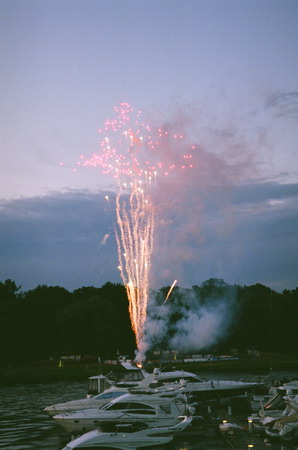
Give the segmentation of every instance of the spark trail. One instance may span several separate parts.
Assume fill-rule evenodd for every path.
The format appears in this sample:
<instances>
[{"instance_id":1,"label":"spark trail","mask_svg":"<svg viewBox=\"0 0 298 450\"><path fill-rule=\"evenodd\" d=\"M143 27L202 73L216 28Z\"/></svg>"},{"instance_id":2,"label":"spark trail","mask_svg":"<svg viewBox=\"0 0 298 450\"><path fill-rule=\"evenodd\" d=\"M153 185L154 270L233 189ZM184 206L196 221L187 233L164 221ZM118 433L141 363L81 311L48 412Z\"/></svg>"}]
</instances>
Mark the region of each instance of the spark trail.
<instances>
[{"instance_id":1,"label":"spark trail","mask_svg":"<svg viewBox=\"0 0 298 450\"><path fill-rule=\"evenodd\" d=\"M169 290L164 302L165 303L168 299L173 289L177 282L177 280L174 280L174 281Z\"/></svg>"},{"instance_id":2,"label":"spark trail","mask_svg":"<svg viewBox=\"0 0 298 450\"><path fill-rule=\"evenodd\" d=\"M163 308L163 307L169 298L171 293L177 282L177 280L174 280L174 281L171 286L165 298L165 299L160 308L157 315L156 320L157 321Z\"/></svg>"},{"instance_id":3,"label":"spark trail","mask_svg":"<svg viewBox=\"0 0 298 450\"><path fill-rule=\"evenodd\" d=\"M138 350L142 353L149 292L149 279L154 238L155 210L152 198L152 192L156 189L158 176L167 177L178 170L193 168L192 159L192 152L196 147L191 145L190 150L181 153L181 142L184 137L182 133L173 132L169 129L158 128L154 129L142 120L142 114L140 110L135 111L128 103L122 103L114 108L116 118L106 120L103 128L98 131L103 137L100 144L101 150L99 154L95 153L87 160L82 154L77 165L84 166L100 167L103 173L112 175L117 182L118 192L116 196L116 220L115 231L118 253L120 275L125 285L129 303L129 310L132 327L135 333ZM106 195L106 201L110 201Z\"/></svg>"},{"instance_id":4,"label":"spark trail","mask_svg":"<svg viewBox=\"0 0 298 450\"><path fill-rule=\"evenodd\" d=\"M116 196L116 214L118 227L115 231L118 251L119 264L119 268L122 279L126 287L129 303L129 310L132 326L135 333L138 350L143 351L142 347L146 317L149 291L149 276L151 261L151 255L153 247L154 217L154 209L146 201L144 190L139 187L137 183L133 183L128 206L125 200L121 199L120 193Z\"/></svg>"}]
</instances>

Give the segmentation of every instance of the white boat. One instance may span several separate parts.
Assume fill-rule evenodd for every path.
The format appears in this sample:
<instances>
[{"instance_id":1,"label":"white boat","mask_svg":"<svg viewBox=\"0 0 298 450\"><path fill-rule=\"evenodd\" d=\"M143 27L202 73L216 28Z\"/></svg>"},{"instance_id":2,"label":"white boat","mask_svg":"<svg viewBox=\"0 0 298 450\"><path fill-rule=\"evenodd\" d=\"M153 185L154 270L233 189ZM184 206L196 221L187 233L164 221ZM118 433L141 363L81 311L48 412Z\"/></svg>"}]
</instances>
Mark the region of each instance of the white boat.
<instances>
[{"instance_id":1,"label":"white boat","mask_svg":"<svg viewBox=\"0 0 298 450\"><path fill-rule=\"evenodd\" d=\"M112 401L100 409L89 409L56 415L52 418L63 427L67 432L83 432L91 430L97 427L108 426L113 429L118 424L142 424L147 427L160 426L172 426L179 423L178 416L185 413L187 409L186 403L180 399L163 397L155 394L126 394Z\"/></svg>"},{"instance_id":2,"label":"white boat","mask_svg":"<svg viewBox=\"0 0 298 450\"><path fill-rule=\"evenodd\" d=\"M252 423L252 429L257 432L265 432L266 428L272 426L276 420L280 419L289 415L292 410L293 409L285 405L282 398L281 399L282 403L276 404L277 409L274 409L275 402L271 404L271 409L270 407L266 409L265 407L261 409L257 414L252 414L249 418L248 416L248 421ZM274 400L277 400L274 396Z\"/></svg>"},{"instance_id":3,"label":"white boat","mask_svg":"<svg viewBox=\"0 0 298 450\"><path fill-rule=\"evenodd\" d=\"M115 398L128 392L130 388L136 387L149 374L143 370L135 366L121 357L118 361L118 370L105 375L102 374L89 377L87 394L86 398L69 401L48 406L43 410L50 416L52 416L60 413L86 409L95 408L100 408Z\"/></svg>"},{"instance_id":4,"label":"white boat","mask_svg":"<svg viewBox=\"0 0 298 450\"><path fill-rule=\"evenodd\" d=\"M294 410L298 412L298 394L294 395L287 395L283 397L286 404L290 405Z\"/></svg>"},{"instance_id":5,"label":"white boat","mask_svg":"<svg viewBox=\"0 0 298 450\"><path fill-rule=\"evenodd\" d=\"M219 430L224 433L227 432L233 432L242 431L243 429L243 427L242 426L238 424L233 422L229 422L226 420L225 420L220 424L219 425Z\"/></svg>"},{"instance_id":6,"label":"white boat","mask_svg":"<svg viewBox=\"0 0 298 450\"><path fill-rule=\"evenodd\" d=\"M53 415L69 412L80 410L95 408L100 408L112 400L121 396L127 393L128 391L127 389L123 388L112 387L97 395L90 397L69 401L67 402L54 404L47 407L43 410L50 416L55 416Z\"/></svg>"},{"instance_id":7,"label":"white boat","mask_svg":"<svg viewBox=\"0 0 298 450\"><path fill-rule=\"evenodd\" d=\"M205 400L232 397L230 396L244 394L251 390L264 389L264 384L257 382L251 382L228 380L209 380L193 373L179 370L166 372L161 372L156 368L153 373L145 378L142 382L139 383L138 388L141 388L146 386L159 391L170 389L176 389L178 386L182 386L185 394L188 395L192 394L197 400Z\"/></svg>"},{"instance_id":8,"label":"white boat","mask_svg":"<svg viewBox=\"0 0 298 450\"><path fill-rule=\"evenodd\" d=\"M297 381L292 381L282 385L274 387L274 389L270 388L269 392L273 394L266 403L263 403L257 414L252 414L248 419L252 425L253 429L258 432L265 432L267 428L271 430L277 420L290 416L295 412L295 395L292 393L297 393L298 387ZM264 395L264 399L268 397Z\"/></svg>"},{"instance_id":9,"label":"white boat","mask_svg":"<svg viewBox=\"0 0 298 450\"><path fill-rule=\"evenodd\" d=\"M118 361L118 371L113 371L106 375L97 375L89 377L87 397L90 397L98 394L113 386L124 388L131 388L139 385L149 374L142 369L121 358Z\"/></svg>"},{"instance_id":10,"label":"white boat","mask_svg":"<svg viewBox=\"0 0 298 450\"><path fill-rule=\"evenodd\" d=\"M268 435L272 437L278 437L283 440L289 440L294 437L298 430L298 412L292 409L292 413L285 417L283 417L275 421L272 427L266 427L265 432Z\"/></svg>"},{"instance_id":11,"label":"white boat","mask_svg":"<svg viewBox=\"0 0 298 450\"><path fill-rule=\"evenodd\" d=\"M275 384L269 388L268 394L264 394L262 395L250 393L247 396L247 400L252 411L258 411L261 409L272 409L272 405L282 404L283 406L285 398L292 399L294 393L298 394L298 380L294 380L289 382L282 384L278 381L275 381Z\"/></svg>"},{"instance_id":12,"label":"white boat","mask_svg":"<svg viewBox=\"0 0 298 450\"><path fill-rule=\"evenodd\" d=\"M179 423L170 427L154 427L145 429L138 431L134 431L132 427L127 426L125 431L109 433L102 432L97 429L90 431L75 439L68 443L63 450L71 450L79 448L109 448L134 450L143 447L154 447L158 445L168 444L173 438L173 434L182 431L191 424L192 418L187 416L181 416L179 419Z\"/></svg>"}]
</instances>

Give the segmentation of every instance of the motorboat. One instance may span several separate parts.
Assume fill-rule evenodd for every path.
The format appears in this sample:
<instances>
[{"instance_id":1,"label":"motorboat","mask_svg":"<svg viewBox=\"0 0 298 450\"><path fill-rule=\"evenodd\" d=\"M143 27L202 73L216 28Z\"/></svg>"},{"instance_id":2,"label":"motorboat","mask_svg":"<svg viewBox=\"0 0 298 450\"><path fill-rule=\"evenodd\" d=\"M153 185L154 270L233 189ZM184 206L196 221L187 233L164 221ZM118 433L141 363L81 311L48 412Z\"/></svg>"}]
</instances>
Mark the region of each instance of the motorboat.
<instances>
[{"instance_id":1,"label":"motorboat","mask_svg":"<svg viewBox=\"0 0 298 450\"><path fill-rule=\"evenodd\" d=\"M120 357L116 366L117 370L112 371L106 375L101 375L89 376L87 397L93 396L105 391L113 386L118 387L125 388L129 389L139 385L149 374L141 368L134 365L130 362Z\"/></svg>"},{"instance_id":2,"label":"motorboat","mask_svg":"<svg viewBox=\"0 0 298 450\"><path fill-rule=\"evenodd\" d=\"M138 388L146 386L159 391L174 389L178 386L182 386L186 395L192 395L197 400L204 400L224 398L228 398L232 396L244 394L252 390L257 391L265 388L264 383L247 381L209 380L199 375L181 370L165 372L161 372L157 369L154 369L154 373L146 377L143 381L139 383Z\"/></svg>"},{"instance_id":3,"label":"motorboat","mask_svg":"<svg viewBox=\"0 0 298 450\"><path fill-rule=\"evenodd\" d=\"M272 427L275 422L286 417L288 417L295 413L295 411L291 406L286 404L282 396L276 394L271 401L265 407L261 408L258 414L252 414L247 420L252 423L252 427L254 431L259 432L265 432L268 427Z\"/></svg>"},{"instance_id":4,"label":"motorboat","mask_svg":"<svg viewBox=\"0 0 298 450\"><path fill-rule=\"evenodd\" d=\"M280 390L277 389L280 387L280 383L277 379L269 389L268 393L262 394L250 392L247 395L247 401L251 411L253 411L257 412L270 402L272 398L276 396L276 394L281 394Z\"/></svg>"},{"instance_id":5,"label":"motorboat","mask_svg":"<svg viewBox=\"0 0 298 450\"><path fill-rule=\"evenodd\" d=\"M275 421L282 418L287 416L293 409L287 406L286 405L282 398L277 395L275 395L268 408L264 407L256 414L252 414L249 418L248 416L248 420L252 425L252 429L257 432L265 432L266 428L273 425Z\"/></svg>"},{"instance_id":6,"label":"motorboat","mask_svg":"<svg viewBox=\"0 0 298 450\"><path fill-rule=\"evenodd\" d=\"M233 422L229 422L226 420L223 421L223 422L219 424L219 430L224 433L226 432L230 433L231 432L243 431L243 427L242 426L238 424Z\"/></svg>"},{"instance_id":7,"label":"motorboat","mask_svg":"<svg viewBox=\"0 0 298 450\"><path fill-rule=\"evenodd\" d=\"M114 399L127 393L129 389L113 387L97 395L90 397L69 401L67 402L54 404L47 407L43 410L51 417L57 414L63 413L80 410L95 408L100 408Z\"/></svg>"},{"instance_id":8,"label":"motorboat","mask_svg":"<svg viewBox=\"0 0 298 450\"><path fill-rule=\"evenodd\" d=\"M268 394L258 394L248 393L247 398L248 405L251 411L256 412L260 410L260 409L264 407L264 405L268 403L272 397L272 395Z\"/></svg>"},{"instance_id":9,"label":"motorboat","mask_svg":"<svg viewBox=\"0 0 298 450\"><path fill-rule=\"evenodd\" d=\"M248 419L251 424L252 422L252 428L257 432L265 432L268 427L271 429L275 422L291 415L295 412L295 395L292 394L298 392L298 385L297 381L293 381L277 386L275 386L273 390L271 387L269 391L273 394L268 401L263 403L257 414L252 414ZM264 396L264 400L268 398ZM296 407L298 408L298 403Z\"/></svg>"},{"instance_id":10,"label":"motorboat","mask_svg":"<svg viewBox=\"0 0 298 450\"><path fill-rule=\"evenodd\" d=\"M275 421L272 427L266 427L265 432L268 436L273 437L278 437L283 440L289 440L293 438L296 434L298 430L298 412L292 409L292 413L285 417L283 417Z\"/></svg>"},{"instance_id":11,"label":"motorboat","mask_svg":"<svg viewBox=\"0 0 298 450\"><path fill-rule=\"evenodd\" d=\"M183 416L179 417L180 422L175 425L167 427L155 427L144 429L137 431L130 425L125 425L125 430L113 432L111 433L103 432L98 429L93 430L86 433L73 440L66 445L63 450L71 450L79 448L109 448L134 450L143 447L153 447L169 443L173 438L174 434L182 431L191 424L192 417L188 416Z\"/></svg>"},{"instance_id":12,"label":"motorboat","mask_svg":"<svg viewBox=\"0 0 298 450\"><path fill-rule=\"evenodd\" d=\"M286 404L290 405L294 410L298 412L298 394L294 395L287 395L283 397L284 400Z\"/></svg>"},{"instance_id":13,"label":"motorboat","mask_svg":"<svg viewBox=\"0 0 298 450\"><path fill-rule=\"evenodd\" d=\"M155 394L126 394L115 399L100 409L87 409L70 413L54 415L53 419L64 428L67 432L83 432L91 430L97 427L108 427L113 430L117 424L142 424L147 427L160 426L171 426L175 425L179 422L178 417L187 411L187 405L185 401L176 397L171 398L165 397Z\"/></svg>"},{"instance_id":14,"label":"motorboat","mask_svg":"<svg viewBox=\"0 0 298 450\"><path fill-rule=\"evenodd\" d=\"M118 370L113 373L112 371L106 375L101 374L89 377L88 382L88 389L86 398L74 400L62 403L58 403L53 405L48 406L43 410L50 416L52 416L60 413L93 408L100 408L115 398L128 392L130 388L136 387L149 374L143 370L133 365L122 357L120 357L117 363Z\"/></svg>"},{"instance_id":15,"label":"motorboat","mask_svg":"<svg viewBox=\"0 0 298 450\"><path fill-rule=\"evenodd\" d=\"M148 394L158 394L158 395L166 398L170 398L174 397L179 398L185 398L185 394L182 386L177 386L176 388L166 390L162 392L152 389L148 388L144 389L138 388L132 389L112 387L97 395L90 397L78 399L62 403L53 404L43 409L51 417L58 414L65 413L87 409L99 409L108 403L117 398L128 393L141 394L139 393Z\"/></svg>"}]
</instances>

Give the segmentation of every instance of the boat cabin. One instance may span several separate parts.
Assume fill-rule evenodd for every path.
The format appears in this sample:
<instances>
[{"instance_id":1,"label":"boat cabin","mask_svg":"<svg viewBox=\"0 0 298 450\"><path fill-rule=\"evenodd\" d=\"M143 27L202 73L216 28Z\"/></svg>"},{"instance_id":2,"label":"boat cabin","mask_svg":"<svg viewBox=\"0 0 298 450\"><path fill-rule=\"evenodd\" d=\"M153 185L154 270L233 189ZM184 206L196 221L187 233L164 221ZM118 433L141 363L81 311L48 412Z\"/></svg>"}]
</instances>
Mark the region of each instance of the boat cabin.
<instances>
[{"instance_id":1,"label":"boat cabin","mask_svg":"<svg viewBox=\"0 0 298 450\"><path fill-rule=\"evenodd\" d=\"M117 366L117 370L113 371L106 375L101 375L93 376L89 377L88 391L87 398L100 393L107 389L109 389L113 386L127 388L136 387L148 374L141 369L127 362L122 362Z\"/></svg>"}]
</instances>

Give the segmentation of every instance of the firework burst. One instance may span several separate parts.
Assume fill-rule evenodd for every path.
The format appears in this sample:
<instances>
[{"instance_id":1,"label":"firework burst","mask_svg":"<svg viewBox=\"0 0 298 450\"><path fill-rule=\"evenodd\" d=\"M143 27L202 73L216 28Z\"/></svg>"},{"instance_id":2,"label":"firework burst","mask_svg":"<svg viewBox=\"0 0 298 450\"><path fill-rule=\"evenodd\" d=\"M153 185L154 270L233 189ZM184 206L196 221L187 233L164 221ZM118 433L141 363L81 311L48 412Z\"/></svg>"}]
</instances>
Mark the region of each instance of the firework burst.
<instances>
[{"instance_id":1,"label":"firework burst","mask_svg":"<svg viewBox=\"0 0 298 450\"><path fill-rule=\"evenodd\" d=\"M116 198L116 218L115 233L118 251L119 264L118 268L126 289L129 302L129 310L132 327L135 333L138 350L142 352L145 325L149 292L149 278L154 237L155 210L153 202L153 193L157 186L159 177L168 177L177 170L193 169L192 152L196 147L191 145L188 152L178 152L186 145L180 145L184 138L183 133L173 132L166 128L153 128L142 120L142 111L136 111L127 103L122 103L114 108L115 118L106 120L103 127L99 131L101 138L99 153L95 153L88 159L81 155L78 165L85 166L100 167L103 173L111 175L117 182L118 192Z\"/></svg>"}]
</instances>

